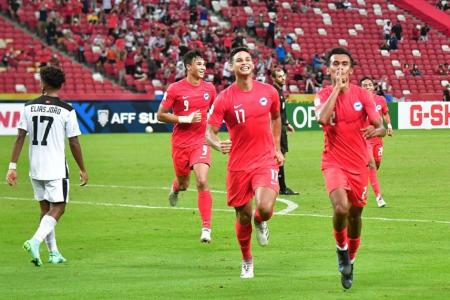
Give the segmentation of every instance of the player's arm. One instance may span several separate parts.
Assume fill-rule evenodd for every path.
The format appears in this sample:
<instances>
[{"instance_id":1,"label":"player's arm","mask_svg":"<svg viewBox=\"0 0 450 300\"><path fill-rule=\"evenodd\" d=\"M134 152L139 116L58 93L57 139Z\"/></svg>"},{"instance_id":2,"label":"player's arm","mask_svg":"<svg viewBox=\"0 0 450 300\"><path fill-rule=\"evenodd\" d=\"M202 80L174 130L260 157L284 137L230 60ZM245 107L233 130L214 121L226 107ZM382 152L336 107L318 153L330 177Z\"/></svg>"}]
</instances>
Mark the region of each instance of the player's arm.
<instances>
[{"instance_id":1,"label":"player's arm","mask_svg":"<svg viewBox=\"0 0 450 300\"><path fill-rule=\"evenodd\" d=\"M12 186L16 184L17 174L17 162L18 160L23 147L24 142L26 137L27 131L23 130L25 129L18 129L18 133L13 149L11 159L6 177L6 180L9 185Z\"/></svg>"},{"instance_id":2,"label":"player's arm","mask_svg":"<svg viewBox=\"0 0 450 300\"><path fill-rule=\"evenodd\" d=\"M271 112L271 121L272 133L275 145L275 151L276 159L278 163L280 166L284 164L284 156L281 151L280 140L281 142L281 116L279 111L274 111L276 112Z\"/></svg>"},{"instance_id":3,"label":"player's arm","mask_svg":"<svg viewBox=\"0 0 450 300\"><path fill-rule=\"evenodd\" d=\"M226 154L230 153L232 144L231 140L220 140L218 136L219 128L215 126L208 124L207 127L205 136L208 144L213 148L218 151L219 151L224 154Z\"/></svg>"},{"instance_id":4,"label":"player's arm","mask_svg":"<svg viewBox=\"0 0 450 300\"><path fill-rule=\"evenodd\" d=\"M81 147L77 136L76 136L69 138L69 145L73 156L80 170L80 178L81 182L80 186L83 186L87 184L88 180L88 175L86 170L84 164Z\"/></svg>"},{"instance_id":5,"label":"player's arm","mask_svg":"<svg viewBox=\"0 0 450 300\"><path fill-rule=\"evenodd\" d=\"M157 114L157 119L161 122L174 124L177 123L194 123L201 122L201 120L202 116L200 111L198 110L194 112L193 112L187 116L178 116L174 114L170 113L170 109L165 108L162 104L159 107Z\"/></svg>"},{"instance_id":6,"label":"player's arm","mask_svg":"<svg viewBox=\"0 0 450 300\"><path fill-rule=\"evenodd\" d=\"M391 120L390 116L388 112L387 111L384 115L383 113L383 118L387 125L387 129L386 131L388 136L392 136L393 134L393 130L391 122Z\"/></svg>"}]
</instances>

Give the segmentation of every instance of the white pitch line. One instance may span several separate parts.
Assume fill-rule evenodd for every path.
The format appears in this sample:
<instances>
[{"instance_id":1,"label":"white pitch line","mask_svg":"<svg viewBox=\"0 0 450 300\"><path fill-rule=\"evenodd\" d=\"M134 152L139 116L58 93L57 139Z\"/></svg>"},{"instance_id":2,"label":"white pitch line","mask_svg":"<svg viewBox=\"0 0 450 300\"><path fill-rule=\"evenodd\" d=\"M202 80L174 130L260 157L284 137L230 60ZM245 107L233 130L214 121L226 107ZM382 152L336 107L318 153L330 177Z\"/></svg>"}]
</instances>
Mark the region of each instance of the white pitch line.
<instances>
[{"instance_id":1,"label":"white pitch line","mask_svg":"<svg viewBox=\"0 0 450 300\"><path fill-rule=\"evenodd\" d=\"M79 201L70 201L70 203L79 204L99 206L118 207L133 208L152 209L175 210L179 210L196 211L198 208L174 207L166 207L143 205L125 204L115 203L101 202ZM396 219L392 218L370 217L363 217L363 220L385 221L390 222L401 222L424 223L446 224L450 224L450 221L433 220L421 219ZM330 218L333 217L328 215L312 214L288 213L284 216L295 216L319 218ZM0 196L0 200L26 201L34 201L33 199L27 198L12 197ZM231 209L213 209L213 211L228 212L235 212Z\"/></svg>"},{"instance_id":2,"label":"white pitch line","mask_svg":"<svg viewBox=\"0 0 450 300\"><path fill-rule=\"evenodd\" d=\"M109 188L117 188L136 189L140 189L161 190L169 190L169 188L167 187L160 187L138 186L131 186L109 185L98 185L95 184L91 185L86 186L88 187ZM281 210L277 212L275 212L275 214L280 215L282 215L290 213L296 209L298 208L298 204L290 200L281 198L277 198L277 201L283 203L287 205L287 208ZM213 193L226 194L226 192L225 191L217 190L209 190ZM193 192L197 192L197 190L193 189L189 189L186 191Z\"/></svg>"}]
</instances>

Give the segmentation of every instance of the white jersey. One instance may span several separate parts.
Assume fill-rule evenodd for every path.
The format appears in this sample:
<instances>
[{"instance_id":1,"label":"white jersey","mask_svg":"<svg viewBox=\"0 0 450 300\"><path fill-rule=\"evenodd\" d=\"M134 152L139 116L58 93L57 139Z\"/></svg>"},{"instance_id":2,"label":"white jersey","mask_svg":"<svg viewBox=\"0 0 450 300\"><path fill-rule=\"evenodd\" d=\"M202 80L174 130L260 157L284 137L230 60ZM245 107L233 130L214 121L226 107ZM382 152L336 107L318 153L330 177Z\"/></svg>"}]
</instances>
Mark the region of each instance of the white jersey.
<instances>
[{"instance_id":1,"label":"white jersey","mask_svg":"<svg viewBox=\"0 0 450 300\"><path fill-rule=\"evenodd\" d=\"M70 105L62 101L58 97L42 96L25 104L24 110L17 127L28 132L29 136L29 152L30 170L29 174L31 178L39 180L54 180L64 178L68 178L68 171L65 156L65 139L81 135L75 111Z\"/></svg>"}]
</instances>

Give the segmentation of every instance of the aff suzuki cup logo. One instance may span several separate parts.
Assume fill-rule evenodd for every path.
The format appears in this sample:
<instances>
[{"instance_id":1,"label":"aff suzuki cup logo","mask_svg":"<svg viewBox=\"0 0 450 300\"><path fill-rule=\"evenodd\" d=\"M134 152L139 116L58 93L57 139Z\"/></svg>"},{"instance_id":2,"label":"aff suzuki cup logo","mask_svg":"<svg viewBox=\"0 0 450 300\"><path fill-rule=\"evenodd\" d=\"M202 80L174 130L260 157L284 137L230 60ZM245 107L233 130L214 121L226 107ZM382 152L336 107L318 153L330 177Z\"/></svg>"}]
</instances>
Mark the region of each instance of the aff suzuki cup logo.
<instances>
[{"instance_id":1,"label":"aff suzuki cup logo","mask_svg":"<svg viewBox=\"0 0 450 300\"><path fill-rule=\"evenodd\" d=\"M99 110L97 112L98 118L98 122L103 128L108 123L109 119L109 110Z\"/></svg>"}]
</instances>

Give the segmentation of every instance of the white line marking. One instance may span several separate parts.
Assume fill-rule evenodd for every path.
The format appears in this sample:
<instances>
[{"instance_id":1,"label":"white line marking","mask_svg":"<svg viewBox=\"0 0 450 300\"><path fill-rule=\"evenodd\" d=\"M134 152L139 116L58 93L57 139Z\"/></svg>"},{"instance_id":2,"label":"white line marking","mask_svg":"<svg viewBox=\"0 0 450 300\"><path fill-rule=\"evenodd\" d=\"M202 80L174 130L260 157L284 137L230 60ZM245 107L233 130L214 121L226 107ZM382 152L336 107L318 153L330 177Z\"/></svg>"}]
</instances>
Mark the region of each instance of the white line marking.
<instances>
[{"instance_id":1,"label":"white line marking","mask_svg":"<svg viewBox=\"0 0 450 300\"><path fill-rule=\"evenodd\" d=\"M138 186L129 186L109 185L90 185L85 187L111 188L117 188L138 189L163 190L171 190L167 187L160 187ZM275 214L280 215L288 214L298 208L298 204L290 200L281 198L277 198L277 201L283 203L287 205L287 208L281 210L277 212L275 212ZM217 190L209 190L213 193L226 194L226 192L225 191ZM193 189L189 189L186 191L193 192L197 192L197 190Z\"/></svg>"},{"instance_id":2,"label":"white line marking","mask_svg":"<svg viewBox=\"0 0 450 300\"><path fill-rule=\"evenodd\" d=\"M69 203L89 205L114 207L137 208L150 209L181 210L196 211L198 208L174 207L164 207L144 205L124 204L116 203L100 202L78 201L70 201ZM424 223L446 224L450 224L450 221L435 220L419 219L395 219L391 218L371 217L363 217L363 220L385 221L390 222L401 222ZM327 215L313 214L287 213L283 215L290 216L312 217L315 218L331 218L332 216ZM0 199L4 200L23 201L36 201L29 198L9 197L4 196L0 196ZM231 209L213 209L213 211L226 212L235 212Z\"/></svg>"}]
</instances>

